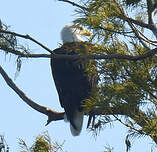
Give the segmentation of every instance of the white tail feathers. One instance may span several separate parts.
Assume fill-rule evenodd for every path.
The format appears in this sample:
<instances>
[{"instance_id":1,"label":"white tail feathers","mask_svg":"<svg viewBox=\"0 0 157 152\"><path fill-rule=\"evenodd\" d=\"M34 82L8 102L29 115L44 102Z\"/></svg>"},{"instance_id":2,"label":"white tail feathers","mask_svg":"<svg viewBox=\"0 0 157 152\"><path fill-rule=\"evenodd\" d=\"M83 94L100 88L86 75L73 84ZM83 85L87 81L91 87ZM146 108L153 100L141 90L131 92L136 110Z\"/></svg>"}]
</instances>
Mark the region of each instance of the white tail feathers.
<instances>
[{"instance_id":1,"label":"white tail feathers","mask_svg":"<svg viewBox=\"0 0 157 152\"><path fill-rule=\"evenodd\" d=\"M84 117L83 112L75 111L73 118L74 117L73 121L72 119L74 126L77 128L74 128L70 123L70 129L73 136L78 136L80 133L82 129L83 119L83 115ZM68 120L66 114L64 114L64 121L67 122L68 122Z\"/></svg>"},{"instance_id":2,"label":"white tail feathers","mask_svg":"<svg viewBox=\"0 0 157 152\"><path fill-rule=\"evenodd\" d=\"M70 129L73 136L78 136L80 133L82 129L83 119L83 115L84 117L83 112L75 111L73 122L76 127L76 130L70 123Z\"/></svg>"},{"instance_id":3,"label":"white tail feathers","mask_svg":"<svg viewBox=\"0 0 157 152\"><path fill-rule=\"evenodd\" d=\"M70 129L73 136L78 136L80 133L82 129L83 120L83 116L84 116L83 112L75 111L73 118L74 117L73 121L72 119L74 126L75 124L76 130L70 123ZM66 112L64 115L64 121L67 122L69 121L67 118Z\"/></svg>"}]
</instances>

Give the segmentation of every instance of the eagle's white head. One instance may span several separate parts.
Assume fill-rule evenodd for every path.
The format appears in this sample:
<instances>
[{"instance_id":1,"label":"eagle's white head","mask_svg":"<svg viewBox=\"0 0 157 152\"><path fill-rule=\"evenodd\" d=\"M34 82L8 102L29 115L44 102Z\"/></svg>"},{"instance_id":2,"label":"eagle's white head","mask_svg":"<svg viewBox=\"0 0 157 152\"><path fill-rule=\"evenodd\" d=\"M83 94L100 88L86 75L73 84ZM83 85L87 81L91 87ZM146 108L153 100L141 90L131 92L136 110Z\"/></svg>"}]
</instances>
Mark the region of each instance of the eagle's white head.
<instances>
[{"instance_id":1,"label":"eagle's white head","mask_svg":"<svg viewBox=\"0 0 157 152\"><path fill-rule=\"evenodd\" d=\"M84 41L82 37L83 36L91 36L91 35L90 31L84 28L83 26L74 24L69 24L67 25L62 29L61 34L61 38L63 42L63 44L69 42L82 42Z\"/></svg>"}]
</instances>

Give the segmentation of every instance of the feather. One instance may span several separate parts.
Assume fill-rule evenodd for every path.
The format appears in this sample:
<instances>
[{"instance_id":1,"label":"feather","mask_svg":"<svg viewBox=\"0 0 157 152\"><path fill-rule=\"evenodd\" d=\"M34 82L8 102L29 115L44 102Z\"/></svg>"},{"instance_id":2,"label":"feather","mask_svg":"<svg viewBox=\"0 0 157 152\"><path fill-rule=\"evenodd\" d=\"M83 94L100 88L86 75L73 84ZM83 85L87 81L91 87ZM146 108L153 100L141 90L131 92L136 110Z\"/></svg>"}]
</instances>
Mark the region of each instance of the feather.
<instances>
[{"instance_id":1,"label":"feather","mask_svg":"<svg viewBox=\"0 0 157 152\"><path fill-rule=\"evenodd\" d=\"M84 117L83 112L75 111L74 116L73 114L73 119L72 121L71 119L72 123L70 123L70 129L73 136L78 136L80 133L82 129L83 119L83 115Z\"/></svg>"}]
</instances>

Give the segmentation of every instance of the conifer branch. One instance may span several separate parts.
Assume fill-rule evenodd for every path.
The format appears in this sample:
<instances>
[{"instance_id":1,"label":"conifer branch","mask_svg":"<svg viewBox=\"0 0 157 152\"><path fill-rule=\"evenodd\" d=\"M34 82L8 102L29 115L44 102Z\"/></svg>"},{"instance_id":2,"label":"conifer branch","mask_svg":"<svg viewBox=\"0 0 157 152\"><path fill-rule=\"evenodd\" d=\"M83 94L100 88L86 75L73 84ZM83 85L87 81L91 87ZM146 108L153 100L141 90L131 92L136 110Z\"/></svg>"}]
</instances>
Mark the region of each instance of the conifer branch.
<instances>
[{"instance_id":1,"label":"conifer branch","mask_svg":"<svg viewBox=\"0 0 157 152\"><path fill-rule=\"evenodd\" d=\"M157 48L153 49L141 55L134 56L121 54L114 54L102 55L104 54L96 55L66 55L56 54L52 54L52 56L54 56L56 58L72 59L99 59L97 60L102 59L118 59L134 61L141 60L145 59L154 55L157 54Z\"/></svg>"}]
</instances>

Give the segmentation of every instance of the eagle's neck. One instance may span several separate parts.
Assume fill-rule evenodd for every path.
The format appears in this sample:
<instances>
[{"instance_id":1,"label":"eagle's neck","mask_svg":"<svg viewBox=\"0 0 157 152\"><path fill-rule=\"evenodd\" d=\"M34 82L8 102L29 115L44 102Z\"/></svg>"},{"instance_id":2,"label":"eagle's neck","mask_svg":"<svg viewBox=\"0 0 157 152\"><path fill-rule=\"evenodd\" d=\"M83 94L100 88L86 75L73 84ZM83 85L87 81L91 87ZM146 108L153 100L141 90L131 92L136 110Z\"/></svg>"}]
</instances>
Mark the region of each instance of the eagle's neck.
<instances>
[{"instance_id":1,"label":"eagle's neck","mask_svg":"<svg viewBox=\"0 0 157 152\"><path fill-rule=\"evenodd\" d=\"M80 42L84 41L82 38L82 36L78 34L73 33L73 42Z\"/></svg>"}]
</instances>

